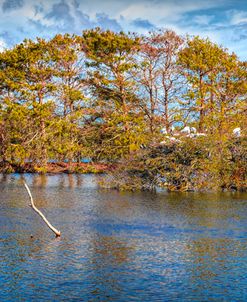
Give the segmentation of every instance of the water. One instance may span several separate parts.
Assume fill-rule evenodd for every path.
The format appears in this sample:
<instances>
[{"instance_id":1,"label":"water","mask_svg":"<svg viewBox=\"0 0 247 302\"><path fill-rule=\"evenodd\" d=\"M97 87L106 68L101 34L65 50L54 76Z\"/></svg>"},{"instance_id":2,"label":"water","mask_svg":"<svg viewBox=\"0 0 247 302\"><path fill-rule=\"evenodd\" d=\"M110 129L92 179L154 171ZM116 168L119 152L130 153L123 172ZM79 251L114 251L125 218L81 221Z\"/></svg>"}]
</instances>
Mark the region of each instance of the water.
<instances>
[{"instance_id":1,"label":"water","mask_svg":"<svg viewBox=\"0 0 247 302\"><path fill-rule=\"evenodd\" d=\"M66 175L44 176L27 174L21 175L14 174L0 177L0 301L187 301L247 301L247 247L246 243L247 233L247 195L242 193L206 194L184 193L179 194L123 193L100 190L97 186L97 177L89 175ZM29 201L27 193L20 180L24 177L30 187L36 204L62 233L62 238L55 238L40 218L28 205Z\"/></svg>"}]
</instances>

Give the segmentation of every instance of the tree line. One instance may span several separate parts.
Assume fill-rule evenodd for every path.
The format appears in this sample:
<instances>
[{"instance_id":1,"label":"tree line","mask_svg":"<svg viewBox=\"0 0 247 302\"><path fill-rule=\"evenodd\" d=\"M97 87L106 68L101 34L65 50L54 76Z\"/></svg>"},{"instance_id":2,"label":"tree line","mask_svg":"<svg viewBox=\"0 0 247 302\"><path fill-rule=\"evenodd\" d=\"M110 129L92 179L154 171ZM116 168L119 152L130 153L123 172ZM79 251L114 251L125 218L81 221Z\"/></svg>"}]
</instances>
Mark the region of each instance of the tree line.
<instances>
[{"instance_id":1,"label":"tree line","mask_svg":"<svg viewBox=\"0 0 247 302\"><path fill-rule=\"evenodd\" d=\"M0 158L2 170L7 171L17 167L22 167L28 162L39 171L46 171L47 163L52 160L60 161L79 162L85 157L98 162L118 162L129 158L145 148L156 146L163 139L162 128L169 135L188 125L207 135L207 140L221 145L232 138L232 130L237 127L246 129L247 62L242 61L233 53L209 40L198 37L183 37L170 30L157 30L145 35L130 33L106 31L97 28L83 31L81 35L60 34L49 40L38 38L34 40L25 40L21 43L0 53Z\"/></svg>"}]
</instances>

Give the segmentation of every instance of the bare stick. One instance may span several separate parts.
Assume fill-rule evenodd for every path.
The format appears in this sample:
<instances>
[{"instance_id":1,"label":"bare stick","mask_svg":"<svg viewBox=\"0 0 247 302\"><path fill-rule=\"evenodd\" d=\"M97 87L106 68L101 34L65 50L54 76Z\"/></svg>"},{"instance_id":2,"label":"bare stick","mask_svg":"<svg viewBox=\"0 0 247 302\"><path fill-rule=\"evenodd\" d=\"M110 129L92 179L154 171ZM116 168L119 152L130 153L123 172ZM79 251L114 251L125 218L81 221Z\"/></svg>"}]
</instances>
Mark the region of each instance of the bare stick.
<instances>
[{"instance_id":1,"label":"bare stick","mask_svg":"<svg viewBox=\"0 0 247 302\"><path fill-rule=\"evenodd\" d=\"M29 195L31 203L30 205L33 209L33 210L39 214L47 225L56 235L56 237L60 237L61 236L61 232L59 231L49 223L49 222L40 210L38 210L34 204L32 196L29 188L27 184L26 183L25 181L24 183L25 187Z\"/></svg>"}]
</instances>

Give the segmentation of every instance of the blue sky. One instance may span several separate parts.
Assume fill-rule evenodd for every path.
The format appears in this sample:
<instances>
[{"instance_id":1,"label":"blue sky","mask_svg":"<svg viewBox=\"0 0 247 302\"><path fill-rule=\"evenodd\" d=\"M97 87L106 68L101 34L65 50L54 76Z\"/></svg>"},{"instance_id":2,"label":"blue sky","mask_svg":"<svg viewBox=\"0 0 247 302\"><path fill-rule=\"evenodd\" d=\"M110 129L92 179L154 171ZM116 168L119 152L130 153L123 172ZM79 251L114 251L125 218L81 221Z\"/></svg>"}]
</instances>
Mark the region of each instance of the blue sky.
<instances>
[{"instance_id":1,"label":"blue sky","mask_svg":"<svg viewBox=\"0 0 247 302\"><path fill-rule=\"evenodd\" d=\"M99 26L105 29L132 31L144 33L156 28L166 28L175 30L179 34L199 35L203 37L209 37L212 41L216 42L233 51L243 60L247 60L247 0L127 0L123 1L117 0L6 0L0 0L0 49L11 46L22 41L25 38L45 37L46 38L51 37L57 33L64 33L66 32L79 34L84 29L91 28Z\"/></svg>"}]
</instances>

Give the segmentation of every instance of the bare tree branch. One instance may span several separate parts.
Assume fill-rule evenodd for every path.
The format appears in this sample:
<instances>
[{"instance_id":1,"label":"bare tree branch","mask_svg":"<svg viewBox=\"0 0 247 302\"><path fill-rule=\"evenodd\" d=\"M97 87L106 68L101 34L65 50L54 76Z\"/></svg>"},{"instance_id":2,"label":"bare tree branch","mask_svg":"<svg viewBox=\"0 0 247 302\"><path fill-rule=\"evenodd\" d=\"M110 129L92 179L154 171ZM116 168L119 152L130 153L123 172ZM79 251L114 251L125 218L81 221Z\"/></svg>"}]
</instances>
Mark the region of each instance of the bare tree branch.
<instances>
[{"instance_id":1,"label":"bare tree branch","mask_svg":"<svg viewBox=\"0 0 247 302\"><path fill-rule=\"evenodd\" d=\"M60 237L61 236L61 232L59 231L54 227L53 227L43 214L40 210L38 210L34 204L32 196L29 188L27 184L26 183L25 181L24 184L24 185L29 195L31 203L30 204L30 205L36 213L38 213L50 229L55 233L56 237Z\"/></svg>"}]
</instances>

